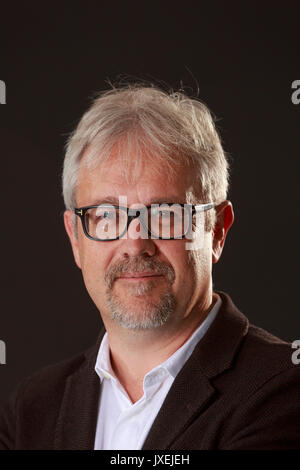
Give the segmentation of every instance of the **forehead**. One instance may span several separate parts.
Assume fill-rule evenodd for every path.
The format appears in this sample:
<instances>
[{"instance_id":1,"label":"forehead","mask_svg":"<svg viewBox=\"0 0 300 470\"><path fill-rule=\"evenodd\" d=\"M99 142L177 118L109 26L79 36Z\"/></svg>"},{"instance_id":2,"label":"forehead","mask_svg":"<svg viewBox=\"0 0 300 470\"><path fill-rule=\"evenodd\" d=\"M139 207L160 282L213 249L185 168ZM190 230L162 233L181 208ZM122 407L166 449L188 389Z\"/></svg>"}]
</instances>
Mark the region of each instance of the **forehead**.
<instances>
[{"instance_id":1,"label":"forehead","mask_svg":"<svg viewBox=\"0 0 300 470\"><path fill-rule=\"evenodd\" d=\"M181 165L173 169L155 159L151 160L148 158L135 160L133 155L131 161L120 161L117 157L111 156L108 160L91 165L87 165L83 158L80 165L76 193L76 201L78 206L93 204L97 204L104 199L108 200L113 198L117 199L121 196L126 196L129 203L140 202L144 204L148 204L152 202L185 202L188 193L191 192L192 184L192 174L191 170Z\"/></svg>"}]
</instances>

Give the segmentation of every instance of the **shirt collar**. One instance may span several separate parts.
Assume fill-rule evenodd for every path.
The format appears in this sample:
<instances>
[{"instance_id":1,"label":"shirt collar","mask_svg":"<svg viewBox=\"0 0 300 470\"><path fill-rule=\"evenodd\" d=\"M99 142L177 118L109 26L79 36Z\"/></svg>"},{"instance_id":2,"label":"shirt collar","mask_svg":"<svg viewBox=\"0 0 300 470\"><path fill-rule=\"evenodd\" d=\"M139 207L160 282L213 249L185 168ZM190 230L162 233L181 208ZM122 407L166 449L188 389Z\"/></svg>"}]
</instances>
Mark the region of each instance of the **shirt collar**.
<instances>
[{"instance_id":1,"label":"shirt collar","mask_svg":"<svg viewBox=\"0 0 300 470\"><path fill-rule=\"evenodd\" d=\"M158 369L164 370L174 378L179 372L192 353L196 345L203 337L214 320L221 306L222 302L220 296L216 293L217 300L209 313L205 319L197 329L193 333L188 340L165 361L148 372L145 376L144 381L147 376L150 377L157 374ZM96 361L95 369L102 383L104 378L108 379L117 380L111 365L110 356L109 344L107 332L106 332L101 342Z\"/></svg>"},{"instance_id":2,"label":"shirt collar","mask_svg":"<svg viewBox=\"0 0 300 470\"><path fill-rule=\"evenodd\" d=\"M216 296L219 297L211 310L205 319L184 344L178 349L163 363L159 366L165 368L171 374L174 379L189 358L198 342L202 339L211 324L215 318L217 314L222 303L220 296Z\"/></svg>"},{"instance_id":3,"label":"shirt collar","mask_svg":"<svg viewBox=\"0 0 300 470\"><path fill-rule=\"evenodd\" d=\"M97 357L95 368L96 371L100 378L101 382L104 378L117 380L114 373L111 365L109 344L107 332L103 336Z\"/></svg>"}]
</instances>

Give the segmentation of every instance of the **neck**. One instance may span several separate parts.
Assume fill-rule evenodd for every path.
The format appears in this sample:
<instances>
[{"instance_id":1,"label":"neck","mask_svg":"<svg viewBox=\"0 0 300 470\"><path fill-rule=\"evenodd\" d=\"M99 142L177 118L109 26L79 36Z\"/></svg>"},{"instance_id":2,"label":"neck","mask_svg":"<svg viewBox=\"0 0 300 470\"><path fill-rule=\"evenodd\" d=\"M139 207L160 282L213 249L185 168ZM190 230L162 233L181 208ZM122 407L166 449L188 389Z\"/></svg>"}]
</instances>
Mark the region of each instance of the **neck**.
<instances>
[{"instance_id":1,"label":"neck","mask_svg":"<svg viewBox=\"0 0 300 470\"><path fill-rule=\"evenodd\" d=\"M119 327L117 330L106 325L110 347L110 354L111 364L115 374L133 402L137 401L143 394L143 380L145 375L152 369L166 360L189 339L192 334L203 322L217 300L217 295L214 294L202 309L198 306L193 309L188 316L182 318L179 325L174 324L170 325L166 324L158 329L133 331Z\"/></svg>"}]
</instances>

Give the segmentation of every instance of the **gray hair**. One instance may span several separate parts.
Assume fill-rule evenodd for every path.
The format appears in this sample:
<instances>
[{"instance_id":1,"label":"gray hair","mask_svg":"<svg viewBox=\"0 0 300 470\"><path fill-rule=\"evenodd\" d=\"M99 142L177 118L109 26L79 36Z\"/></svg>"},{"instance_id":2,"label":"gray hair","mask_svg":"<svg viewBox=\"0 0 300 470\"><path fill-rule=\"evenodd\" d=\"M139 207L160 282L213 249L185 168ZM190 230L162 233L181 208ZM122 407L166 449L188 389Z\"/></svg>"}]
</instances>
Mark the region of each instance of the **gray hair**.
<instances>
[{"instance_id":1,"label":"gray hair","mask_svg":"<svg viewBox=\"0 0 300 470\"><path fill-rule=\"evenodd\" d=\"M180 163L190 167L195 176L193 188L195 203L212 201L218 204L226 199L228 187L228 163L212 116L208 108L197 99L190 98L183 92L165 91L153 85L128 84L99 93L88 110L81 119L77 127L67 140L63 172L63 195L66 208L73 209L76 205L75 197L79 166L82 158L85 153L85 164L90 166L106 160L113 154L118 156L125 168L131 168L130 175L136 174L144 158L148 158L154 163L167 166L173 172Z\"/></svg>"}]
</instances>

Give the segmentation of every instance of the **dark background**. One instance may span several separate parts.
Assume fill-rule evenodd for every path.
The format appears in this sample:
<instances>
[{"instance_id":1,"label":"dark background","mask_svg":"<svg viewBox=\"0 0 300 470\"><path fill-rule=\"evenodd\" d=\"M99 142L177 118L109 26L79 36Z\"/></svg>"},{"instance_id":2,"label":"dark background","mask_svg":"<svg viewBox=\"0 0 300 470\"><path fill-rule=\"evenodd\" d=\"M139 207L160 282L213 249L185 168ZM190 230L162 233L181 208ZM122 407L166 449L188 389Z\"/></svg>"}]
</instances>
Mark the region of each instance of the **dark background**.
<instances>
[{"instance_id":1,"label":"dark background","mask_svg":"<svg viewBox=\"0 0 300 470\"><path fill-rule=\"evenodd\" d=\"M300 105L293 105L291 83L300 78L299 58L300 54L300 9L296 2L275 3L267 2L195 2L118 2L108 3L87 1L44 4L10 2L1 6L0 59L0 79L7 83L7 105L0 105L1 201L1 293L0 339L6 342L8 364L0 366L0 403L7 399L10 392L23 377L44 366L74 355L94 342L100 327L100 316L85 290L80 272L75 266L63 225L62 214L64 209L60 181L66 136L74 127L88 106L93 93L108 87L107 80L114 80L123 74L177 88L183 84L188 92L195 95L199 86L199 96L217 116L224 147L231 157L232 165L230 198L234 205L236 220L229 234L222 259L214 269L215 288L229 293L238 307L247 315L250 321L289 341L300 338L300 317L296 295L298 290L299 202L298 194Z\"/></svg>"}]
</instances>

